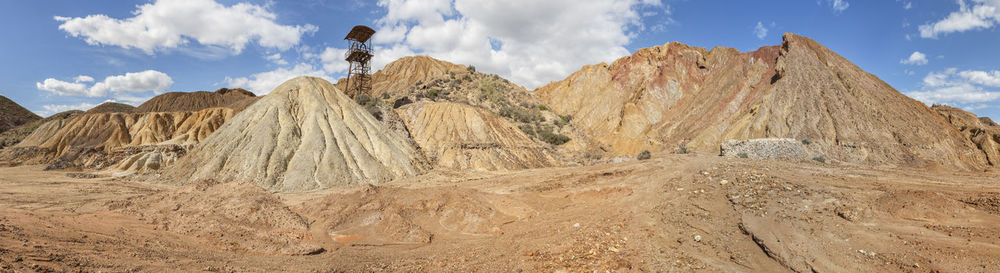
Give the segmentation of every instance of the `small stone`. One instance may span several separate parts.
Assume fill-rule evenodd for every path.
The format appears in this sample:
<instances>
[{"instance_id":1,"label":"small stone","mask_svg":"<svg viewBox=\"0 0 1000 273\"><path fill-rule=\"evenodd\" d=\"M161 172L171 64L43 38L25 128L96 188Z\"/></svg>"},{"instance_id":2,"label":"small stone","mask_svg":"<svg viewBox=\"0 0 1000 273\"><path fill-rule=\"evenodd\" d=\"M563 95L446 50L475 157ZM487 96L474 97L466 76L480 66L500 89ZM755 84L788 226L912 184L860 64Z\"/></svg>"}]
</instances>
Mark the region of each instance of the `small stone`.
<instances>
[{"instance_id":1,"label":"small stone","mask_svg":"<svg viewBox=\"0 0 1000 273\"><path fill-rule=\"evenodd\" d=\"M729 183L728 180L723 179L723 180L720 181L720 185L725 185Z\"/></svg>"},{"instance_id":2,"label":"small stone","mask_svg":"<svg viewBox=\"0 0 1000 273\"><path fill-rule=\"evenodd\" d=\"M580 223L576 223L572 226L578 228L580 227Z\"/></svg>"},{"instance_id":3,"label":"small stone","mask_svg":"<svg viewBox=\"0 0 1000 273\"><path fill-rule=\"evenodd\" d=\"M694 239L696 242L700 242L702 238L701 237L700 235L696 235L695 234Z\"/></svg>"}]
</instances>

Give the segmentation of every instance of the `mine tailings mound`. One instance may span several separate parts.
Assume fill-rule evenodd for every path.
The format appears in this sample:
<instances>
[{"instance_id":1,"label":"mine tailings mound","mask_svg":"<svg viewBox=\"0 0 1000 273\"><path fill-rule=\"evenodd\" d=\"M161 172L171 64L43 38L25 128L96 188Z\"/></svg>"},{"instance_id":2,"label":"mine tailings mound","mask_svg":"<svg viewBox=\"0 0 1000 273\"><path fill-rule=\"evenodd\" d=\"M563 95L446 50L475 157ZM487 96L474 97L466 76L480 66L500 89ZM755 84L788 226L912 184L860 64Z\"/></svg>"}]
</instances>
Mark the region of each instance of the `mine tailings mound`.
<instances>
[{"instance_id":1,"label":"mine tailings mound","mask_svg":"<svg viewBox=\"0 0 1000 273\"><path fill-rule=\"evenodd\" d=\"M557 166L559 162L549 152L514 125L485 109L464 104L448 102L418 102L401 107L398 111L405 122L410 134L426 156L437 166L451 169L508 170Z\"/></svg>"},{"instance_id":2,"label":"mine tailings mound","mask_svg":"<svg viewBox=\"0 0 1000 273\"><path fill-rule=\"evenodd\" d=\"M168 183L183 183L204 178L213 178L225 181L247 181L272 191L302 191L367 184L377 184L422 173L428 169L427 161L406 139L392 132L364 109L327 81L312 77L298 77L284 83L226 123L213 134L193 148L192 152L167 169L162 177L169 177Z\"/></svg>"},{"instance_id":3,"label":"mine tailings mound","mask_svg":"<svg viewBox=\"0 0 1000 273\"><path fill-rule=\"evenodd\" d=\"M764 47L756 51L743 53L731 48L715 48L710 51L675 43L642 49L613 63L587 66L563 80L538 88L535 94L556 112L572 115L572 125L585 131L609 151L622 155L633 155L644 150L671 150L683 146L688 149L718 152L720 142L727 139L792 138L810 143L832 160L870 165L911 166L945 165L961 169L976 170L986 168L987 160L966 137L925 105L902 94L881 80L811 39L785 33L782 46Z\"/></svg>"},{"instance_id":4,"label":"mine tailings mound","mask_svg":"<svg viewBox=\"0 0 1000 273\"><path fill-rule=\"evenodd\" d=\"M41 119L42 118L30 111L9 99L3 96L0 96L0 133L4 132L15 127L25 124L29 122Z\"/></svg>"}]
</instances>

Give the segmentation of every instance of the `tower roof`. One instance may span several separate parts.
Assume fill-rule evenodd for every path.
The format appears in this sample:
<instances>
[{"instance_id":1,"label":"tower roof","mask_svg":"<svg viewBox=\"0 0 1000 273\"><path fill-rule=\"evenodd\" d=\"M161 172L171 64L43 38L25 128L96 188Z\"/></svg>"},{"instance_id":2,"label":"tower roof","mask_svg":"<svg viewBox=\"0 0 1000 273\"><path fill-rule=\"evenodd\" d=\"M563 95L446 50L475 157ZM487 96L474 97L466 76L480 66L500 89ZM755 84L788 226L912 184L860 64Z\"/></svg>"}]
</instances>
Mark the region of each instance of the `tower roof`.
<instances>
[{"instance_id":1,"label":"tower roof","mask_svg":"<svg viewBox=\"0 0 1000 273\"><path fill-rule=\"evenodd\" d=\"M376 31L369 27L362 25L358 25L354 27L345 38L347 40L356 40L363 43L367 41Z\"/></svg>"}]
</instances>

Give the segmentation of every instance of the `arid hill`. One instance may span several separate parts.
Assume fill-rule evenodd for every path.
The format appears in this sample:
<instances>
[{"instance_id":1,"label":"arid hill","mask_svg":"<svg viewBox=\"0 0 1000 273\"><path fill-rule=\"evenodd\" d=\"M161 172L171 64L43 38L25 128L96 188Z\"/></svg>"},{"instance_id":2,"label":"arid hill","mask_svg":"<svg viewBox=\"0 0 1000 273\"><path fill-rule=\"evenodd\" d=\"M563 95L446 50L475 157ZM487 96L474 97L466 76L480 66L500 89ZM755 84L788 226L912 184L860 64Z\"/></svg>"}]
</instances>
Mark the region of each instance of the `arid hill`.
<instances>
[{"instance_id":1,"label":"arid hill","mask_svg":"<svg viewBox=\"0 0 1000 273\"><path fill-rule=\"evenodd\" d=\"M136 107L131 105L121 103L113 102L105 102L86 111L85 114L110 113L127 113L135 111Z\"/></svg>"},{"instance_id":2,"label":"arid hill","mask_svg":"<svg viewBox=\"0 0 1000 273\"><path fill-rule=\"evenodd\" d=\"M418 102L401 107L397 110L405 122L411 136L431 162L440 167L455 169L482 170L507 170L558 166L559 162L544 146L537 143L515 126L486 109L453 102Z\"/></svg>"},{"instance_id":3,"label":"arid hill","mask_svg":"<svg viewBox=\"0 0 1000 273\"><path fill-rule=\"evenodd\" d=\"M202 140L235 114L234 110L226 108L210 108L193 112L121 113L112 112L108 113L83 114L67 119L54 120L42 125L17 145L0 152L0 160L31 164L60 162L60 168L71 166L102 169L111 166L123 157L140 150L125 151L121 149L151 145L190 145Z\"/></svg>"},{"instance_id":4,"label":"arid hill","mask_svg":"<svg viewBox=\"0 0 1000 273\"><path fill-rule=\"evenodd\" d=\"M419 147L433 159L441 149L453 149L449 154L466 154L481 158L465 157L453 157L437 163L460 169L517 169L544 166L556 166L568 161L581 161L583 152L593 151L587 136L567 123L571 116L560 115L547 107L525 89L498 76L477 72L474 68L458 65L424 56L401 58L374 74L374 96L361 96L356 100L391 128L413 137ZM502 155L482 149L481 145L469 145L470 139L477 139L486 135L472 136L464 140L458 137L443 137L463 128L474 128L492 134L489 147L518 143L519 151L507 151ZM416 114L427 115L465 115L470 119L448 118L427 118L415 123ZM496 162L497 156L514 160L503 164ZM507 131L507 124L516 128L521 132ZM430 113L421 110L428 105L433 109ZM410 103L422 105L418 107L409 107ZM458 163L459 159L472 161Z\"/></svg>"},{"instance_id":5,"label":"arid hill","mask_svg":"<svg viewBox=\"0 0 1000 273\"><path fill-rule=\"evenodd\" d=\"M32 121L1 133L0 134L0 149L14 145L20 142L38 128L44 124L54 120L62 120L70 118L83 113L83 111L77 110L70 110L55 114L46 118Z\"/></svg>"},{"instance_id":6,"label":"arid hill","mask_svg":"<svg viewBox=\"0 0 1000 273\"><path fill-rule=\"evenodd\" d=\"M957 129L982 152L988 160L988 164L992 166L1000 166L1000 127L987 117L978 117L974 114L960 109L942 105L936 105L931 108L942 116Z\"/></svg>"},{"instance_id":7,"label":"arid hill","mask_svg":"<svg viewBox=\"0 0 1000 273\"><path fill-rule=\"evenodd\" d=\"M398 178L416 175L427 170L427 164L424 158L407 140L391 131L329 82L315 77L299 77L286 82L239 114L206 139L194 147L191 153L166 170L164 177L171 183L184 183L210 177L222 181L240 181L253 183L272 191L301 191L382 183Z\"/></svg>"},{"instance_id":8,"label":"arid hill","mask_svg":"<svg viewBox=\"0 0 1000 273\"><path fill-rule=\"evenodd\" d=\"M0 133L4 132L15 127L25 124L32 121L41 119L42 118L30 111L9 99L3 96L0 96Z\"/></svg>"},{"instance_id":9,"label":"arid hill","mask_svg":"<svg viewBox=\"0 0 1000 273\"><path fill-rule=\"evenodd\" d=\"M170 92L159 95L147 101L136 108L135 112L164 112L195 111L208 108L219 107L231 108L238 112L250 105L258 99L253 93L240 88L234 89L222 88L213 92L204 91L188 92Z\"/></svg>"},{"instance_id":10,"label":"arid hill","mask_svg":"<svg viewBox=\"0 0 1000 273\"><path fill-rule=\"evenodd\" d=\"M681 147L704 151L717 151L722 140L776 137L799 139L825 154L825 158L850 163L898 166L923 166L937 164L965 169L983 169L987 163L986 158L958 131L923 104L903 95L881 80L811 39L786 33L783 44L743 53L731 48L715 48L711 51L675 43L640 50L611 64L589 65L564 80L540 87L535 93L547 105L559 113L573 115L571 123L589 134L604 148L616 154L633 155L643 150L674 150Z\"/></svg>"}]
</instances>

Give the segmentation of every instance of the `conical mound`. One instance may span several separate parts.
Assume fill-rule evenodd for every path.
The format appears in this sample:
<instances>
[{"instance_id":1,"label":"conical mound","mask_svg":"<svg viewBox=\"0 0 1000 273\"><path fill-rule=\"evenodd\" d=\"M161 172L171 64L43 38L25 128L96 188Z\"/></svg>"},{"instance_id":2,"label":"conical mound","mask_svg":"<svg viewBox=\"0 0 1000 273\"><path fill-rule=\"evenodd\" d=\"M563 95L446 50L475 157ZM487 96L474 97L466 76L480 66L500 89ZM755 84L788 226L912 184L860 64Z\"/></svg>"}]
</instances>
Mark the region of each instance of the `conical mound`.
<instances>
[{"instance_id":1,"label":"conical mound","mask_svg":"<svg viewBox=\"0 0 1000 273\"><path fill-rule=\"evenodd\" d=\"M327 81L312 77L298 77L282 84L271 93L243 111L194 148L190 154L168 169L166 177L171 177L182 183L205 178L212 178L222 181L238 181L251 182L271 191L304 191L361 184L376 184L421 173L427 169L426 161L407 140L392 133L364 109Z\"/></svg>"}]
</instances>

